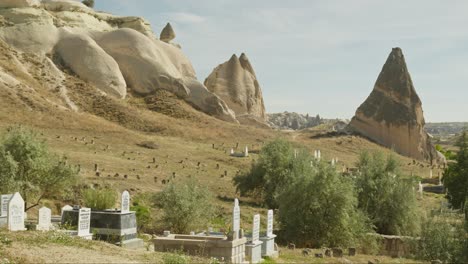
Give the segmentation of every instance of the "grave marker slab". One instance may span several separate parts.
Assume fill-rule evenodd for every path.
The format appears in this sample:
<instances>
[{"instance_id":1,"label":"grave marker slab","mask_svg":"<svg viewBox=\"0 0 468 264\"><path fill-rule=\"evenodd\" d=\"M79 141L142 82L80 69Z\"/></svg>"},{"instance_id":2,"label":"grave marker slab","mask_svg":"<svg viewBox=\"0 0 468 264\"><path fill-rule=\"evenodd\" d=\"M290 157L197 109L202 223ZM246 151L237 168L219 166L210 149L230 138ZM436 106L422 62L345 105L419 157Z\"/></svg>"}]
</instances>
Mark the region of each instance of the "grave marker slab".
<instances>
[{"instance_id":1,"label":"grave marker slab","mask_svg":"<svg viewBox=\"0 0 468 264\"><path fill-rule=\"evenodd\" d=\"M273 210L268 210L267 219L267 236L269 237L273 235Z\"/></svg>"},{"instance_id":2,"label":"grave marker slab","mask_svg":"<svg viewBox=\"0 0 468 264\"><path fill-rule=\"evenodd\" d=\"M240 208L238 199L235 199L233 211L233 226L232 228L234 233L235 233L238 235L240 228Z\"/></svg>"},{"instance_id":3,"label":"grave marker slab","mask_svg":"<svg viewBox=\"0 0 468 264\"><path fill-rule=\"evenodd\" d=\"M121 199L121 213L129 213L130 211L130 195L128 191L124 191L122 194Z\"/></svg>"},{"instance_id":4,"label":"grave marker slab","mask_svg":"<svg viewBox=\"0 0 468 264\"><path fill-rule=\"evenodd\" d=\"M10 194L5 194L7 195L1 195L0 200L0 216L7 216L8 208L8 203L11 198L14 195Z\"/></svg>"},{"instance_id":5,"label":"grave marker slab","mask_svg":"<svg viewBox=\"0 0 468 264\"><path fill-rule=\"evenodd\" d=\"M90 227L91 219L91 209L89 208L82 208L79 210L78 223L78 236L88 238L86 239L91 239Z\"/></svg>"},{"instance_id":6,"label":"grave marker slab","mask_svg":"<svg viewBox=\"0 0 468 264\"><path fill-rule=\"evenodd\" d=\"M253 221L252 238L252 242L256 242L259 241L260 227L260 216L261 215L258 214L254 215Z\"/></svg>"},{"instance_id":7,"label":"grave marker slab","mask_svg":"<svg viewBox=\"0 0 468 264\"><path fill-rule=\"evenodd\" d=\"M38 221L38 225L36 226L36 230L47 231L49 231L51 226L51 209L50 209L46 207L43 207L39 209Z\"/></svg>"},{"instance_id":8,"label":"grave marker slab","mask_svg":"<svg viewBox=\"0 0 468 264\"><path fill-rule=\"evenodd\" d=\"M24 205L24 201L20 194L17 191L11 198L8 203L8 217L7 215L8 229L11 231L22 231L26 230L25 227L24 222L25 218Z\"/></svg>"}]
</instances>

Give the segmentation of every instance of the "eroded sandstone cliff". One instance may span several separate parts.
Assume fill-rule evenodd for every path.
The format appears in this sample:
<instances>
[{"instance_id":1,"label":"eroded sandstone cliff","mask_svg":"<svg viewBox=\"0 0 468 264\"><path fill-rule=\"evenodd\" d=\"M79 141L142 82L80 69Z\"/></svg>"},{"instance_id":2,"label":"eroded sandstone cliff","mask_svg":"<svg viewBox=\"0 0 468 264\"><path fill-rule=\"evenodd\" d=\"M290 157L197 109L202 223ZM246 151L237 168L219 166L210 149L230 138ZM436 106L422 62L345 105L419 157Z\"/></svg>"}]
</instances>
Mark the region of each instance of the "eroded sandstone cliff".
<instances>
[{"instance_id":1,"label":"eroded sandstone cliff","mask_svg":"<svg viewBox=\"0 0 468 264\"><path fill-rule=\"evenodd\" d=\"M226 102L229 107L234 111L238 120L243 124L261 126L267 127L267 118L263 98L262 91L252 66L246 55L243 52L239 58L234 54L228 61L216 67L205 81L205 86L212 92L217 95Z\"/></svg>"},{"instance_id":2,"label":"eroded sandstone cliff","mask_svg":"<svg viewBox=\"0 0 468 264\"><path fill-rule=\"evenodd\" d=\"M350 124L351 129L385 146L393 149L400 154L420 160L437 160L438 156L434 147L431 143L428 135L424 130L425 123L421 101L415 90L413 83L406 64L404 56L400 48L393 48L376 82L372 93L358 109Z\"/></svg>"}]
</instances>

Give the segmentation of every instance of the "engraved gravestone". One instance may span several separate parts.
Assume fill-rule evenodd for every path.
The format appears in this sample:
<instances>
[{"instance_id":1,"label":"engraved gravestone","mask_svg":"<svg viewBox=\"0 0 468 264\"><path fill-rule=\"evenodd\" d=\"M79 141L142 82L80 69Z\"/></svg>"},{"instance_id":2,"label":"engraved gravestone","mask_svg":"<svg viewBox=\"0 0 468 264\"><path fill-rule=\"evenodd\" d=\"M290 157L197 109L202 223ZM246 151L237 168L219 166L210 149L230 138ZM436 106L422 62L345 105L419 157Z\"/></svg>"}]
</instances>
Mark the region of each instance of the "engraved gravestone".
<instances>
[{"instance_id":1,"label":"engraved gravestone","mask_svg":"<svg viewBox=\"0 0 468 264\"><path fill-rule=\"evenodd\" d=\"M252 238L252 242L254 242L259 241L260 225L260 216L261 215L258 214L254 215L253 221Z\"/></svg>"},{"instance_id":2,"label":"engraved gravestone","mask_svg":"<svg viewBox=\"0 0 468 264\"><path fill-rule=\"evenodd\" d=\"M237 238L239 233L240 227L240 208L238 199L235 199L233 211L233 231L237 236Z\"/></svg>"},{"instance_id":3,"label":"engraved gravestone","mask_svg":"<svg viewBox=\"0 0 468 264\"><path fill-rule=\"evenodd\" d=\"M269 237L273 235L273 210L268 210L267 221L267 236Z\"/></svg>"},{"instance_id":4,"label":"engraved gravestone","mask_svg":"<svg viewBox=\"0 0 468 264\"><path fill-rule=\"evenodd\" d=\"M89 208L81 208L80 210L79 208L78 225L78 236L83 237L91 236L90 235L90 229L91 213L91 209Z\"/></svg>"},{"instance_id":5,"label":"engraved gravestone","mask_svg":"<svg viewBox=\"0 0 468 264\"><path fill-rule=\"evenodd\" d=\"M1 195L0 200L0 207L1 205L0 212L0 216L7 216L8 208L8 203L11 198L14 195L10 194L5 194L7 195Z\"/></svg>"},{"instance_id":6,"label":"engraved gravestone","mask_svg":"<svg viewBox=\"0 0 468 264\"><path fill-rule=\"evenodd\" d=\"M24 221L25 217L24 206L24 201L20 194L17 191L11 198L8 203L8 215L7 219L8 225L8 229L11 231L24 231L25 229Z\"/></svg>"},{"instance_id":7,"label":"engraved gravestone","mask_svg":"<svg viewBox=\"0 0 468 264\"><path fill-rule=\"evenodd\" d=\"M43 207L39 209L38 222L38 226L37 224L36 230L47 231L49 231L51 226L51 209L50 209L46 207Z\"/></svg>"},{"instance_id":8,"label":"engraved gravestone","mask_svg":"<svg viewBox=\"0 0 468 264\"><path fill-rule=\"evenodd\" d=\"M121 213L129 213L130 211L130 195L128 191L124 191L122 194L121 199Z\"/></svg>"}]
</instances>

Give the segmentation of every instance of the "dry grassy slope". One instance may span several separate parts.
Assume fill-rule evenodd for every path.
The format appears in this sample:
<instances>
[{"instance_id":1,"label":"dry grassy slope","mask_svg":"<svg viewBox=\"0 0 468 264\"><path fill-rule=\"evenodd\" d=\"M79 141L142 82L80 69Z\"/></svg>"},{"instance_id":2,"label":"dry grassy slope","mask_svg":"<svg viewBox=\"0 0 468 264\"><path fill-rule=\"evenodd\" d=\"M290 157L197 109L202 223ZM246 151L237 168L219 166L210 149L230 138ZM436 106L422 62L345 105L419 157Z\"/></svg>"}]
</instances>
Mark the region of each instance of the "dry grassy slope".
<instances>
[{"instance_id":1,"label":"dry grassy slope","mask_svg":"<svg viewBox=\"0 0 468 264\"><path fill-rule=\"evenodd\" d=\"M7 87L0 83L0 128L4 128L12 124L24 124L37 129L55 152L67 156L72 164L81 164L81 176L84 181L91 184L110 184L119 190L130 189L133 194L160 191L164 186L161 181L168 179L178 181L191 177L196 179L220 196L235 197L235 189L232 185L232 178L238 171L248 169L252 160L256 158L255 153L248 158L233 158L228 155L230 148L239 143L239 152L247 144L251 150L259 150L263 143L278 137L284 137L311 150L321 149L325 161L337 156L340 160L339 166L353 167L359 152L364 149L389 151L362 138L354 137L310 138L318 131L308 130L300 132L286 133L237 125L218 120L195 110L188 104L169 94L161 92L152 97L144 98L136 96L120 101L102 95L93 87L70 74L65 74L65 78L60 84L67 88L68 97L81 109L77 112L66 109L63 96L58 90L49 85L55 81L42 60L32 55L19 54L0 43L0 68L18 78L22 84L16 87ZM405 166L405 171L428 176L429 167ZM246 204L243 214L244 222L251 222L250 214L262 210ZM153 141L158 144L159 149L146 149L137 145L144 141ZM219 202L226 211L230 212L230 202ZM93 164L98 164L101 173L100 177L96 177ZM400 157L403 164L411 163L410 159ZM25 71L19 63L13 63L17 60L27 67ZM221 177L226 170L228 177ZM172 179L173 171L177 176ZM128 175L128 179L124 179L123 175ZM156 163L151 163L154 156Z\"/></svg>"}]
</instances>

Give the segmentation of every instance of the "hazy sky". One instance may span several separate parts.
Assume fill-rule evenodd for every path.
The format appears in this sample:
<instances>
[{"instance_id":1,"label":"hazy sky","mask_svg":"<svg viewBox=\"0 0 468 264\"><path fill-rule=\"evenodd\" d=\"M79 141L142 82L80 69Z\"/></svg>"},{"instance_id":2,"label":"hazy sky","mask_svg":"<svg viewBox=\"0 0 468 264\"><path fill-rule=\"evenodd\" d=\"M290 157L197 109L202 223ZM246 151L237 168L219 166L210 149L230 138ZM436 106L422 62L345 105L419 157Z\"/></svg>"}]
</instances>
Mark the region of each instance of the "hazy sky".
<instances>
[{"instance_id":1,"label":"hazy sky","mask_svg":"<svg viewBox=\"0 0 468 264\"><path fill-rule=\"evenodd\" d=\"M179 43L194 65L199 80L203 81L217 65L229 59L232 54L246 53L254 67L263 91L267 112L293 111L320 115L326 117L351 118L359 105L367 98L392 47L402 47L416 89L421 98L427 122L444 121L468 121L468 0L394 0L390 1L368 0L286 0L96 0L96 9L120 15L144 16L158 35L167 22L171 22L177 36L174 42Z\"/></svg>"}]
</instances>

